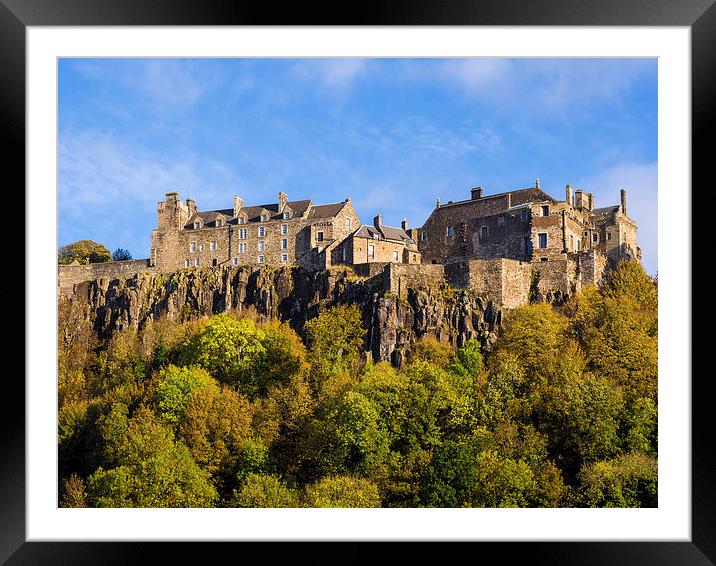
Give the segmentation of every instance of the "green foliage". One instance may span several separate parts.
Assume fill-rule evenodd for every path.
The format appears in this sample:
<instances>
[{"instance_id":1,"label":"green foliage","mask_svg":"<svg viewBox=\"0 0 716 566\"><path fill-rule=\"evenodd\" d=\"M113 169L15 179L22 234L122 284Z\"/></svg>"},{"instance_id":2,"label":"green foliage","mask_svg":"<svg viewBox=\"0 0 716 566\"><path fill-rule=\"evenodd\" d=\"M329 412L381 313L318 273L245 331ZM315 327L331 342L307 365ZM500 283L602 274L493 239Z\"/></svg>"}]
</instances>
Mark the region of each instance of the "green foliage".
<instances>
[{"instance_id":1,"label":"green foliage","mask_svg":"<svg viewBox=\"0 0 716 566\"><path fill-rule=\"evenodd\" d=\"M577 505L588 507L657 507L658 466L655 458L639 453L628 453L614 460L595 462L584 468L580 475L580 487L578 491Z\"/></svg>"},{"instance_id":2,"label":"green foliage","mask_svg":"<svg viewBox=\"0 0 716 566\"><path fill-rule=\"evenodd\" d=\"M58 264L69 264L76 260L79 264L98 263L107 262L112 260L112 255L108 249L102 244L89 240L81 240L61 247L58 251Z\"/></svg>"},{"instance_id":3,"label":"green foliage","mask_svg":"<svg viewBox=\"0 0 716 566\"><path fill-rule=\"evenodd\" d=\"M132 260L132 254L128 250L121 248L117 248L112 254L112 261L123 261Z\"/></svg>"},{"instance_id":4,"label":"green foliage","mask_svg":"<svg viewBox=\"0 0 716 566\"><path fill-rule=\"evenodd\" d=\"M454 353L450 344L444 342L440 342L431 336L425 336L415 343L409 354L409 362L418 362L423 361L444 369L449 365L453 358Z\"/></svg>"},{"instance_id":5,"label":"green foliage","mask_svg":"<svg viewBox=\"0 0 716 566\"><path fill-rule=\"evenodd\" d=\"M299 499L297 493L287 487L285 483L275 476L262 474L252 474L247 475L242 485L241 489L235 492L231 502L231 506L236 507L275 508L294 508L299 507Z\"/></svg>"},{"instance_id":6,"label":"green foliage","mask_svg":"<svg viewBox=\"0 0 716 566\"><path fill-rule=\"evenodd\" d=\"M196 390L203 387L217 387L216 382L205 370L199 367L177 367L172 364L160 371L157 389L157 399L159 412L170 424L177 424L182 421L188 404L190 395Z\"/></svg>"},{"instance_id":7,"label":"green foliage","mask_svg":"<svg viewBox=\"0 0 716 566\"><path fill-rule=\"evenodd\" d=\"M362 320L360 311L356 305L340 305L327 310L305 324L304 329L310 350L309 358L313 367L313 377L316 388L330 375L341 370L352 371L356 369L364 343L364 338L366 331L362 326Z\"/></svg>"},{"instance_id":8,"label":"green foliage","mask_svg":"<svg viewBox=\"0 0 716 566\"><path fill-rule=\"evenodd\" d=\"M380 507L381 501L377 486L369 480L347 476L335 476L325 478L306 488L305 503L307 507L334 508L367 508Z\"/></svg>"},{"instance_id":9,"label":"green foliage","mask_svg":"<svg viewBox=\"0 0 716 566\"><path fill-rule=\"evenodd\" d=\"M95 507L205 507L213 505L217 497L216 491L209 481L208 475L197 467L185 445L174 440L172 432L162 424L149 409L140 409L129 422L126 435L117 450L117 466L110 469L99 468L89 477L87 489L89 502Z\"/></svg>"},{"instance_id":10,"label":"green foliage","mask_svg":"<svg viewBox=\"0 0 716 566\"><path fill-rule=\"evenodd\" d=\"M265 338L265 333L250 319L237 319L223 313L211 318L195 337L185 355L192 361L200 365L221 382L235 387L242 393L251 397L257 395L263 385L261 376L254 369L261 365L266 355L266 350L262 342Z\"/></svg>"}]
</instances>

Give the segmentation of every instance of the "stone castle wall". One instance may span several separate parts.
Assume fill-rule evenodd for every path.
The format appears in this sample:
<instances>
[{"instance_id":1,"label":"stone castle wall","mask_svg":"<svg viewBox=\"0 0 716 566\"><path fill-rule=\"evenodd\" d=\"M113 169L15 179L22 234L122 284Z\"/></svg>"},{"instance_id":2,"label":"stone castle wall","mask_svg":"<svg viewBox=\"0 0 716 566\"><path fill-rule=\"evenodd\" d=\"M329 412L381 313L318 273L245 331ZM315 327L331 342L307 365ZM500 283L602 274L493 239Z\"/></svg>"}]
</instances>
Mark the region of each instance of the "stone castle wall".
<instances>
[{"instance_id":1,"label":"stone castle wall","mask_svg":"<svg viewBox=\"0 0 716 566\"><path fill-rule=\"evenodd\" d=\"M149 259L138 259L140 260L117 261L98 263L94 263L83 265L58 265L58 289L61 294L67 295L72 294L75 286L80 283L100 279L114 279L127 278L142 272L151 272L156 273L158 269L150 266Z\"/></svg>"}]
</instances>

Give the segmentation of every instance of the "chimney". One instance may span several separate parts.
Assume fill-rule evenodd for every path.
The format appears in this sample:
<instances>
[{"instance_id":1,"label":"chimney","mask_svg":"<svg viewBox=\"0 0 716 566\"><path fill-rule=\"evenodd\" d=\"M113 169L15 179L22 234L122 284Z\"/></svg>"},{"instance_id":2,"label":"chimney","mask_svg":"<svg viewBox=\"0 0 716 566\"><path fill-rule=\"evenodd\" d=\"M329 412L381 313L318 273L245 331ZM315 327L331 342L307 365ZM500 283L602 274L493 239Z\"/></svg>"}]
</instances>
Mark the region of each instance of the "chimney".
<instances>
[{"instance_id":1,"label":"chimney","mask_svg":"<svg viewBox=\"0 0 716 566\"><path fill-rule=\"evenodd\" d=\"M186 203L188 211L190 218L195 212L196 214L197 210L196 204L193 198L186 198Z\"/></svg>"},{"instance_id":2,"label":"chimney","mask_svg":"<svg viewBox=\"0 0 716 566\"><path fill-rule=\"evenodd\" d=\"M471 199L474 200L482 198L483 194L483 188L480 186L471 189Z\"/></svg>"},{"instance_id":3,"label":"chimney","mask_svg":"<svg viewBox=\"0 0 716 566\"><path fill-rule=\"evenodd\" d=\"M536 189L540 189L540 184L539 179L536 179L535 182L535 187Z\"/></svg>"},{"instance_id":4,"label":"chimney","mask_svg":"<svg viewBox=\"0 0 716 566\"><path fill-rule=\"evenodd\" d=\"M578 188L575 192L574 197L574 207L580 210L584 207L584 199L583 190Z\"/></svg>"},{"instance_id":5,"label":"chimney","mask_svg":"<svg viewBox=\"0 0 716 566\"><path fill-rule=\"evenodd\" d=\"M283 211L287 204L288 200L287 194L284 192L279 192L278 195L278 204L279 212L283 212Z\"/></svg>"},{"instance_id":6,"label":"chimney","mask_svg":"<svg viewBox=\"0 0 716 566\"><path fill-rule=\"evenodd\" d=\"M233 204L233 217L237 217L243 206L243 199L242 199L236 195L234 195Z\"/></svg>"},{"instance_id":7,"label":"chimney","mask_svg":"<svg viewBox=\"0 0 716 566\"><path fill-rule=\"evenodd\" d=\"M407 232L408 230L408 223L407 219L403 219L401 223L401 228L405 231Z\"/></svg>"},{"instance_id":8,"label":"chimney","mask_svg":"<svg viewBox=\"0 0 716 566\"><path fill-rule=\"evenodd\" d=\"M573 200L573 196L572 187L569 183L566 186L566 194L565 196L567 204L573 206L574 201Z\"/></svg>"},{"instance_id":9,"label":"chimney","mask_svg":"<svg viewBox=\"0 0 716 566\"><path fill-rule=\"evenodd\" d=\"M625 189L621 189L620 193L621 197L621 203L622 213L627 216L627 204L626 195L627 191Z\"/></svg>"},{"instance_id":10,"label":"chimney","mask_svg":"<svg viewBox=\"0 0 716 566\"><path fill-rule=\"evenodd\" d=\"M382 225L382 217L379 213L378 215L374 217L373 222L375 227L380 229Z\"/></svg>"}]
</instances>

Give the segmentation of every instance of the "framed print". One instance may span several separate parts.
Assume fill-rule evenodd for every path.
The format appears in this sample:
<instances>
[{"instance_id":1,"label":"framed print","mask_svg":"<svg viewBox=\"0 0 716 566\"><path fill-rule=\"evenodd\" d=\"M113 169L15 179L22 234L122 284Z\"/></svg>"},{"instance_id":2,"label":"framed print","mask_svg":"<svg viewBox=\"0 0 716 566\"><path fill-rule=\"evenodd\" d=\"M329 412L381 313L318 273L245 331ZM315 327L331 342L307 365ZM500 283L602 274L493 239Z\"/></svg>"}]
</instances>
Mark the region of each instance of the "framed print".
<instances>
[{"instance_id":1,"label":"framed print","mask_svg":"<svg viewBox=\"0 0 716 566\"><path fill-rule=\"evenodd\" d=\"M638 3L452 3L376 4L348 20L309 8L269 15L264 8L216 3L177 6L0 0L1 102L10 186L25 186L26 382L7 380L7 399L25 399L4 414L0 556L9 563L135 563L155 540L165 554L200 557L201 547L170 542L344 542L360 553L383 541L492 542L501 554L546 563L714 563L716 517L707 386L691 369L692 185L706 177L706 136L713 122L715 9L710 1ZM626 264L638 265L590 303L577 298ZM641 347L615 347L597 330L624 333ZM517 190L508 170L547 172ZM71 310L82 292L93 318ZM94 233L75 229L91 216ZM616 165L577 171L584 162ZM136 342L120 340L128 328ZM233 96L243 107L224 105Z\"/></svg>"}]
</instances>

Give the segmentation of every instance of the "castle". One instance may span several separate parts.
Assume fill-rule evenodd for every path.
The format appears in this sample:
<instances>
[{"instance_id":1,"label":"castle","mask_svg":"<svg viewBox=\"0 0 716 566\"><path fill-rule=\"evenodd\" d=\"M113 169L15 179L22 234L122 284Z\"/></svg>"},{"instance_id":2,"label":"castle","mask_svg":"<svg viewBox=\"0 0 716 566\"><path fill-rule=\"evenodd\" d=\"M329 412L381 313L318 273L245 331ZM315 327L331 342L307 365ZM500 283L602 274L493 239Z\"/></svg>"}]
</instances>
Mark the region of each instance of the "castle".
<instances>
[{"instance_id":1,"label":"castle","mask_svg":"<svg viewBox=\"0 0 716 566\"><path fill-rule=\"evenodd\" d=\"M386 287L401 296L410 285L446 280L455 287L470 287L493 297L508 309L533 300L559 301L588 284L599 285L607 268L622 259L642 257L636 242L637 224L627 214L626 190L621 191L621 204L595 209L593 194L566 185L564 201L555 199L540 188L538 179L535 186L486 196L481 186L471 189L469 199L443 204L439 201L422 228L409 228L405 219L399 227L386 226L378 214L371 225L362 225L349 197L339 203L315 204L310 200L289 201L285 192L279 192L275 203L248 206L236 195L231 209L200 211L193 199L180 200L177 192L167 193L157 207L158 223L151 236L150 259L85 266L60 266L60 288L90 278L141 271L172 272L183 269L225 266L297 266L310 270L324 270L334 266L351 266L358 274L373 275L384 270Z\"/></svg>"}]
</instances>

